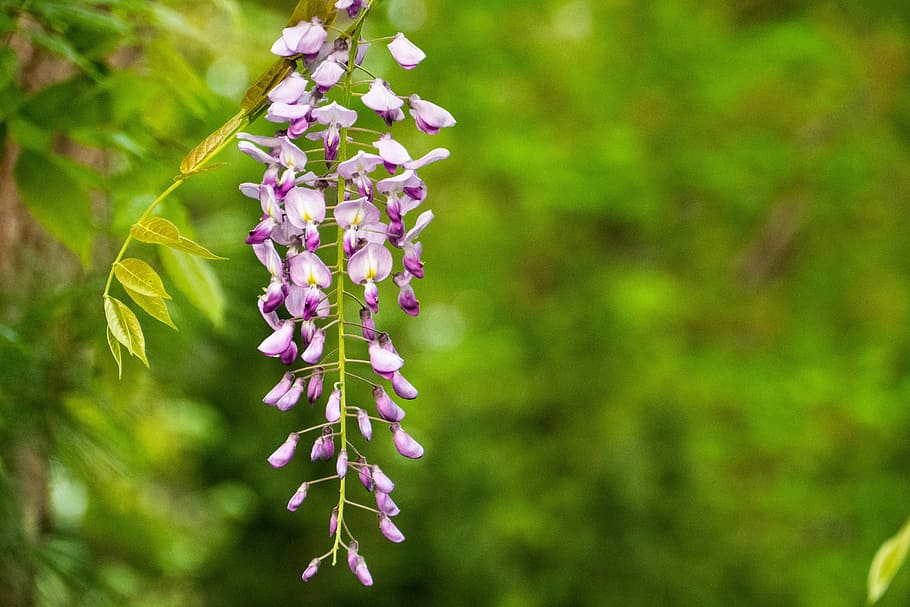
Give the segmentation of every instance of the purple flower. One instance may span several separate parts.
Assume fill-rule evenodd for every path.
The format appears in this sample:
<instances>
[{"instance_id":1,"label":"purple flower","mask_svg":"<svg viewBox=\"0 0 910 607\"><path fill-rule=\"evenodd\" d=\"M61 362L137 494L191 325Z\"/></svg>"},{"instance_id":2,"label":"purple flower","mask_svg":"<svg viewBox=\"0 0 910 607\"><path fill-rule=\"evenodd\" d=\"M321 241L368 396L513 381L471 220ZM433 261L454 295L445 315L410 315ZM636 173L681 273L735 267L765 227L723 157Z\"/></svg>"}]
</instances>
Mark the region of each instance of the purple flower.
<instances>
[{"instance_id":1,"label":"purple flower","mask_svg":"<svg viewBox=\"0 0 910 607\"><path fill-rule=\"evenodd\" d=\"M278 468L287 464L293 456L300 436L296 433L291 433L283 444L280 446L269 456L268 461L274 468Z\"/></svg>"},{"instance_id":2,"label":"purple flower","mask_svg":"<svg viewBox=\"0 0 910 607\"><path fill-rule=\"evenodd\" d=\"M369 345L368 349L371 365L375 372L381 375L397 371L403 366L404 362L402 358L396 354L381 347L378 341L374 341Z\"/></svg>"},{"instance_id":3,"label":"purple flower","mask_svg":"<svg viewBox=\"0 0 910 607\"><path fill-rule=\"evenodd\" d=\"M307 567L304 571L302 575L302 580L306 582L313 578L317 574L321 561L317 558L313 558L309 563Z\"/></svg>"},{"instance_id":4,"label":"purple flower","mask_svg":"<svg viewBox=\"0 0 910 607\"><path fill-rule=\"evenodd\" d=\"M372 391L372 394L377 407L377 411L382 418L388 421L397 422L404 418L405 413L386 393L382 386L375 386Z\"/></svg>"},{"instance_id":5,"label":"purple flower","mask_svg":"<svg viewBox=\"0 0 910 607\"><path fill-rule=\"evenodd\" d=\"M301 357L304 361L310 364L317 364L322 356L325 340L325 331L321 329L316 331L311 342L306 347Z\"/></svg>"},{"instance_id":6,"label":"purple flower","mask_svg":"<svg viewBox=\"0 0 910 607\"><path fill-rule=\"evenodd\" d=\"M334 101L330 104L313 110L311 114L316 121L327 126L322 136L323 137L326 161L332 161L336 158L340 141L339 129L351 127L356 122L357 116L356 111L345 108Z\"/></svg>"},{"instance_id":7,"label":"purple flower","mask_svg":"<svg viewBox=\"0 0 910 607\"><path fill-rule=\"evenodd\" d=\"M404 535L384 512L380 512L378 516L380 523L380 529L383 535L389 540L395 543L402 543L405 539Z\"/></svg>"},{"instance_id":8,"label":"purple flower","mask_svg":"<svg viewBox=\"0 0 910 607\"><path fill-rule=\"evenodd\" d=\"M311 450L311 461L326 460L333 458L335 451L331 427L325 427L321 436L317 438Z\"/></svg>"},{"instance_id":9,"label":"purple flower","mask_svg":"<svg viewBox=\"0 0 910 607\"><path fill-rule=\"evenodd\" d=\"M367 4L362 0L337 0L334 5L338 10L346 10L350 18L354 19Z\"/></svg>"},{"instance_id":10,"label":"purple flower","mask_svg":"<svg viewBox=\"0 0 910 607\"><path fill-rule=\"evenodd\" d=\"M294 407L299 400L304 388L304 378L297 378L293 383L291 387L276 403L277 408L282 411L286 411Z\"/></svg>"},{"instance_id":11,"label":"purple flower","mask_svg":"<svg viewBox=\"0 0 910 607\"><path fill-rule=\"evenodd\" d=\"M390 427L393 434L393 441L400 454L411 459L418 459L422 457L424 453L424 448L414 439L402 429L398 423L394 423Z\"/></svg>"},{"instance_id":12,"label":"purple flower","mask_svg":"<svg viewBox=\"0 0 910 607\"><path fill-rule=\"evenodd\" d=\"M377 155L364 152L360 149L356 155L349 159L339 163L337 170L338 174L347 180L356 184L360 195L370 200L373 200L373 185L372 181L368 176L382 161L381 157Z\"/></svg>"},{"instance_id":13,"label":"purple flower","mask_svg":"<svg viewBox=\"0 0 910 607\"><path fill-rule=\"evenodd\" d=\"M297 490L290 499L287 505L287 509L292 512L296 511L306 498L309 484L305 482L299 486Z\"/></svg>"},{"instance_id":14,"label":"purple flower","mask_svg":"<svg viewBox=\"0 0 910 607\"><path fill-rule=\"evenodd\" d=\"M394 392L400 397L409 400L415 399L417 397L418 393L417 389L399 372L395 371L392 375L391 381Z\"/></svg>"},{"instance_id":15,"label":"purple flower","mask_svg":"<svg viewBox=\"0 0 910 607\"><path fill-rule=\"evenodd\" d=\"M339 478L344 478L346 474L348 466L348 457L346 449L342 449L339 453L336 463L336 472Z\"/></svg>"},{"instance_id":16,"label":"purple flower","mask_svg":"<svg viewBox=\"0 0 910 607\"><path fill-rule=\"evenodd\" d=\"M373 464L370 469L371 475L374 485L377 490L383 493L388 494L394 490L395 485L391 480L379 467L380 466Z\"/></svg>"},{"instance_id":17,"label":"purple flower","mask_svg":"<svg viewBox=\"0 0 910 607\"><path fill-rule=\"evenodd\" d=\"M307 399L312 404L316 402L320 397L323 391L324 375L324 370L322 367L318 367L311 376L307 388Z\"/></svg>"},{"instance_id":18,"label":"purple flower","mask_svg":"<svg viewBox=\"0 0 910 607\"><path fill-rule=\"evenodd\" d=\"M375 289L374 283L384 280L391 271L393 263L391 253L381 245L370 243L358 251L351 257L348 267L348 274L354 283L366 285L370 290L364 292L369 306L374 313L378 311L378 293Z\"/></svg>"},{"instance_id":19,"label":"purple flower","mask_svg":"<svg viewBox=\"0 0 910 607\"><path fill-rule=\"evenodd\" d=\"M411 274L407 272L398 273L393 277L393 281L399 288L398 305L407 315L416 316L419 314L419 302L416 298L413 288L410 284Z\"/></svg>"},{"instance_id":20,"label":"purple flower","mask_svg":"<svg viewBox=\"0 0 910 607\"><path fill-rule=\"evenodd\" d=\"M330 287L332 280L332 273L321 259L313 253L309 251L302 251L288 260L289 274L292 282L300 286L310 286L319 287L324 289Z\"/></svg>"},{"instance_id":21,"label":"purple flower","mask_svg":"<svg viewBox=\"0 0 910 607\"><path fill-rule=\"evenodd\" d=\"M373 485L370 468L368 466L365 458L362 456L358 458L358 464L360 464L358 475L361 482L367 491L373 491Z\"/></svg>"},{"instance_id":22,"label":"purple flower","mask_svg":"<svg viewBox=\"0 0 910 607\"><path fill-rule=\"evenodd\" d=\"M280 321L278 328L257 347L265 356L277 357L287 350L293 339L294 329L294 322L289 320Z\"/></svg>"},{"instance_id":23,"label":"purple flower","mask_svg":"<svg viewBox=\"0 0 910 607\"><path fill-rule=\"evenodd\" d=\"M390 495L377 489L374 494L375 496L377 507L380 511L390 516L397 516L400 512L400 510L393 500Z\"/></svg>"},{"instance_id":24,"label":"purple flower","mask_svg":"<svg viewBox=\"0 0 910 607\"><path fill-rule=\"evenodd\" d=\"M376 338L375 328L375 324L373 320L371 311L366 308L361 308L360 314L362 334L364 338L371 341Z\"/></svg>"},{"instance_id":25,"label":"purple flower","mask_svg":"<svg viewBox=\"0 0 910 607\"><path fill-rule=\"evenodd\" d=\"M304 97L309 83L303 75L295 71L293 71L267 95L273 103L298 104Z\"/></svg>"},{"instance_id":26,"label":"purple flower","mask_svg":"<svg viewBox=\"0 0 910 607\"><path fill-rule=\"evenodd\" d=\"M336 61L332 59L326 59L315 68L311 75L313 80L317 85L317 89L319 93L324 94L331 88L336 85L345 72L345 68Z\"/></svg>"},{"instance_id":27,"label":"purple flower","mask_svg":"<svg viewBox=\"0 0 910 607\"><path fill-rule=\"evenodd\" d=\"M386 133L377 141L372 144L377 149L386 169L391 175L396 171L398 166L403 165L411 161L410 155L404 146L392 138L390 133Z\"/></svg>"},{"instance_id":28,"label":"purple flower","mask_svg":"<svg viewBox=\"0 0 910 607\"><path fill-rule=\"evenodd\" d=\"M331 393L327 401L325 412L326 420L331 423L334 423L340 420L341 416L340 406L341 396L341 389L335 388Z\"/></svg>"},{"instance_id":29,"label":"purple flower","mask_svg":"<svg viewBox=\"0 0 910 607\"><path fill-rule=\"evenodd\" d=\"M358 408L357 411L357 419L360 432L367 441L370 441L372 436L372 424L366 411Z\"/></svg>"},{"instance_id":30,"label":"purple flower","mask_svg":"<svg viewBox=\"0 0 910 607\"><path fill-rule=\"evenodd\" d=\"M355 560L354 573L360 582L365 586L373 586L373 579L367 567L365 560L362 556L358 555Z\"/></svg>"},{"instance_id":31,"label":"purple flower","mask_svg":"<svg viewBox=\"0 0 910 607\"><path fill-rule=\"evenodd\" d=\"M441 128L454 126L456 122L453 116L445 109L433 103L423 100L416 94L410 96L408 100L409 110L417 125L418 129L425 133L433 135L438 133Z\"/></svg>"},{"instance_id":32,"label":"purple flower","mask_svg":"<svg viewBox=\"0 0 910 607\"><path fill-rule=\"evenodd\" d=\"M404 104L403 100L395 95L392 91L388 83L380 79L376 79L371 84L369 92L362 97L363 104L368 108L374 111L390 126L393 122L401 120L405 117L401 108Z\"/></svg>"},{"instance_id":33,"label":"purple flower","mask_svg":"<svg viewBox=\"0 0 910 607\"><path fill-rule=\"evenodd\" d=\"M329 535L330 537L335 535L337 531L338 525L338 510L337 505L333 510L330 518L329 527Z\"/></svg>"},{"instance_id":34,"label":"purple flower","mask_svg":"<svg viewBox=\"0 0 910 607\"><path fill-rule=\"evenodd\" d=\"M262 399L264 403L272 406L276 405L279 399L290 389L294 379L294 375L288 372L283 375L281 379Z\"/></svg>"},{"instance_id":35,"label":"purple flower","mask_svg":"<svg viewBox=\"0 0 910 607\"><path fill-rule=\"evenodd\" d=\"M312 21L308 22L302 21L295 26L283 29L282 35L273 45L271 51L274 54L287 57L299 54L307 56L314 55L319 52L328 35L317 18Z\"/></svg>"},{"instance_id":36,"label":"purple flower","mask_svg":"<svg viewBox=\"0 0 910 607\"><path fill-rule=\"evenodd\" d=\"M395 60L402 68L410 70L417 66L426 56L424 52L406 38L402 32L397 33L392 42L388 44L388 49Z\"/></svg>"}]
</instances>

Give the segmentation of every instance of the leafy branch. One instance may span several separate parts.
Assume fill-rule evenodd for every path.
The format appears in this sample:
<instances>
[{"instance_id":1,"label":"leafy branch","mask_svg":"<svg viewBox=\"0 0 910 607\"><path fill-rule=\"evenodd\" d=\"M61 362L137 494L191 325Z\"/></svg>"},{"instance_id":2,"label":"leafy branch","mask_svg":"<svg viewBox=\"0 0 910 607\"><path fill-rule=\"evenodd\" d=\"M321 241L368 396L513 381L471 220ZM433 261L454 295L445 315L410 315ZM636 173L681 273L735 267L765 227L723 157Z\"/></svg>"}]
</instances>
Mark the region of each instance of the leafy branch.
<instances>
[{"instance_id":1,"label":"leafy branch","mask_svg":"<svg viewBox=\"0 0 910 607\"><path fill-rule=\"evenodd\" d=\"M208 163L233 141L236 134L260 116L268 104L268 93L296 68L296 62L294 57L280 59L260 75L241 100L240 111L191 150L181 162L179 175L174 178L174 182L147 207L133 226L112 263L102 296L107 324L108 345L118 366L118 374L122 374L122 345L131 354L148 366L145 350L145 339L138 319L130 307L109 293L115 278L119 282L133 302L155 319L177 330L167 310L166 300L170 298L158 273L147 263L139 259L125 257L129 245L134 241L160 245L169 249L204 259L219 260L224 259L181 234L176 225L166 219L151 216L156 208L171 194L193 176L205 170ZM299 0L287 24L291 25L318 17L326 25L333 23L337 12L331 0Z\"/></svg>"}]
</instances>

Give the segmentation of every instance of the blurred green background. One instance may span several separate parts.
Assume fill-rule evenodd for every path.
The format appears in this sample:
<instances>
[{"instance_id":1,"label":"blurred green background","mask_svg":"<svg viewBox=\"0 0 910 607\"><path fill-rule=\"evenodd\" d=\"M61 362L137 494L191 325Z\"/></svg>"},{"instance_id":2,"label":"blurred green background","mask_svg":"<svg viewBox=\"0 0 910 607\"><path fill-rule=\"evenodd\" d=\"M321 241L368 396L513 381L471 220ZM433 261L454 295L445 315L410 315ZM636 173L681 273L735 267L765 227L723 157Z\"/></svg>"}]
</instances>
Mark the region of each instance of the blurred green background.
<instances>
[{"instance_id":1,"label":"blurred green background","mask_svg":"<svg viewBox=\"0 0 910 607\"><path fill-rule=\"evenodd\" d=\"M303 585L298 576L311 557L326 551L330 490L314 495L294 514L283 506L300 481L316 475L305 457L276 472L264 460L289 431L289 415L304 426L315 414L303 407L283 416L259 401L283 370L255 350L267 333L254 304L266 276L243 241L259 210L237 192L237 182L258 179L259 167L232 149L219 158L230 165L193 178L161 211L231 261L206 265L222 286L205 294L204 313L180 292L171 308L179 334L144 319L151 371L130 359L119 382L106 346L100 296L108 266L132 221L169 182L186 150L234 113L247 84L272 61L268 51L293 2L17 2L1 1L0 102L5 172L0 214L0 604L45 606L414 605L453 606L860 605L871 555L910 513L910 166L910 4L880 0L861 3L784 0L576 0L502 1L386 0L367 29L374 37L402 31L429 55L418 69L405 73L374 47L371 63L401 93L414 91L452 111L459 124L436 137L404 137L414 151L447 146L453 158L422 170L436 219L423 235L428 276L416 285L423 312L414 320L388 308L378 319L392 334L422 395L409 409L409 429L428 449L420 462L400 461L383 432L374 450L397 486L402 546L362 530L362 547L377 584L363 589L342 563ZM901 573L881 605L900 605L910 596L910 574ZM155 260L153 249L136 244L133 253ZM68 245L57 245L31 217Z\"/></svg>"}]
</instances>

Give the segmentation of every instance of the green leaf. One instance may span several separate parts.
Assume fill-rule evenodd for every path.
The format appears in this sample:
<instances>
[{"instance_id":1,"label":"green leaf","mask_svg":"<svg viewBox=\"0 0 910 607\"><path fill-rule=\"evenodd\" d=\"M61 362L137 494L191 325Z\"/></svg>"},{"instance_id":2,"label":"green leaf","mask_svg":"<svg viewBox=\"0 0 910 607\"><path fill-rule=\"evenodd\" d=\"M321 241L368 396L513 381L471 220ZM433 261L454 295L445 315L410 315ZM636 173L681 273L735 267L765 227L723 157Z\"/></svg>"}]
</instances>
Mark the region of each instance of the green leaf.
<instances>
[{"instance_id":1,"label":"green leaf","mask_svg":"<svg viewBox=\"0 0 910 607\"><path fill-rule=\"evenodd\" d=\"M167 272L176 286L194 306L204 313L217 327L223 323L225 302L224 294L220 282L210 266L199 257L187 254L167 248L161 248L160 253L162 262Z\"/></svg>"},{"instance_id":2,"label":"green leaf","mask_svg":"<svg viewBox=\"0 0 910 607\"><path fill-rule=\"evenodd\" d=\"M157 296L149 296L135 291L127 287L123 287L131 299L145 311L154 318L176 330L177 328L170 316L164 298Z\"/></svg>"},{"instance_id":3,"label":"green leaf","mask_svg":"<svg viewBox=\"0 0 910 607\"><path fill-rule=\"evenodd\" d=\"M104 299L105 315L109 329L118 342L124 345L132 355L138 357L148 368L148 363L145 352L145 340L138 319L130 308L115 298L106 295Z\"/></svg>"},{"instance_id":4,"label":"green leaf","mask_svg":"<svg viewBox=\"0 0 910 607\"><path fill-rule=\"evenodd\" d=\"M207 259L216 260L222 260L227 258L216 255L201 245L180 235L178 228L172 222L163 218L151 217L133 225L131 229L131 235L137 240L148 243L165 245L177 250Z\"/></svg>"},{"instance_id":5,"label":"green leaf","mask_svg":"<svg viewBox=\"0 0 910 607\"><path fill-rule=\"evenodd\" d=\"M327 26L333 23L337 15L337 11L332 0L299 0L288 22L288 26L293 26L302 21L309 21L318 16L322 22Z\"/></svg>"},{"instance_id":6,"label":"green leaf","mask_svg":"<svg viewBox=\"0 0 910 607\"><path fill-rule=\"evenodd\" d=\"M86 191L72 175L70 168L51 155L38 154L29 150L21 150L15 169L15 177L18 190L24 204L36 221L52 236L78 255L85 268L90 265L94 230L92 220L91 202Z\"/></svg>"},{"instance_id":7,"label":"green leaf","mask_svg":"<svg viewBox=\"0 0 910 607\"><path fill-rule=\"evenodd\" d=\"M32 28L28 30L28 34L34 43L41 46L50 51L61 56L77 66L94 79L100 79L101 75L96 66L87 58L83 55L64 37L59 35L47 33L39 29Z\"/></svg>"},{"instance_id":8,"label":"green leaf","mask_svg":"<svg viewBox=\"0 0 910 607\"><path fill-rule=\"evenodd\" d=\"M108 344L111 352L118 366L118 379L122 378L122 358L120 344L114 336L109 326L108 326L106 331Z\"/></svg>"},{"instance_id":9,"label":"green leaf","mask_svg":"<svg viewBox=\"0 0 910 607\"><path fill-rule=\"evenodd\" d=\"M883 543L874 557L868 574L867 601L870 605L878 601L888 588L893 579L905 560L910 546L910 518L898 533Z\"/></svg>"},{"instance_id":10,"label":"green leaf","mask_svg":"<svg viewBox=\"0 0 910 607\"><path fill-rule=\"evenodd\" d=\"M114 264L114 275L123 286L143 295L171 299L164 286L160 277L150 265L140 259L128 258Z\"/></svg>"}]
</instances>

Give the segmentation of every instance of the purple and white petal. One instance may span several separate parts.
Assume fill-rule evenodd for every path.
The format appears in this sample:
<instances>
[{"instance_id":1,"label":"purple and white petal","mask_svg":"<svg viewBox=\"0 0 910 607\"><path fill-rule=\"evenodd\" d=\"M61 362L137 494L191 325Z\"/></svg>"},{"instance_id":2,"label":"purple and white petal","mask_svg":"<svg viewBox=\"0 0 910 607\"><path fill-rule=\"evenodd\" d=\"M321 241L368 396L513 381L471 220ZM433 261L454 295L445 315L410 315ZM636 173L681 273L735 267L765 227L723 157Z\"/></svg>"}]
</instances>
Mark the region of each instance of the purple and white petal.
<instances>
[{"instance_id":1,"label":"purple and white petal","mask_svg":"<svg viewBox=\"0 0 910 607\"><path fill-rule=\"evenodd\" d=\"M404 541L405 537L402 533L386 514L384 512L380 512L378 516L380 523L380 529L382 534L389 540L395 543L400 543Z\"/></svg>"},{"instance_id":2,"label":"purple and white petal","mask_svg":"<svg viewBox=\"0 0 910 607\"><path fill-rule=\"evenodd\" d=\"M388 44L388 49L395 60L403 69L412 69L418 65L426 56L424 52L406 38L402 32L397 33L392 42Z\"/></svg>"},{"instance_id":3,"label":"purple and white petal","mask_svg":"<svg viewBox=\"0 0 910 607\"><path fill-rule=\"evenodd\" d=\"M278 468L287 464L293 456L300 436L296 433L291 433L283 444L280 446L269 456L268 461L273 467Z\"/></svg>"},{"instance_id":4,"label":"purple and white petal","mask_svg":"<svg viewBox=\"0 0 910 607\"><path fill-rule=\"evenodd\" d=\"M280 322L278 328L258 346L259 351L268 356L273 357L280 356L288 347L292 342L294 331L294 323L288 319Z\"/></svg>"},{"instance_id":5,"label":"purple and white petal","mask_svg":"<svg viewBox=\"0 0 910 607\"><path fill-rule=\"evenodd\" d=\"M411 459L420 459L424 454L424 448L412 437L400 427L400 424L395 423L390 426L393 433L393 441L400 454Z\"/></svg>"},{"instance_id":6,"label":"purple and white petal","mask_svg":"<svg viewBox=\"0 0 910 607\"><path fill-rule=\"evenodd\" d=\"M364 284L370 282L378 282L383 280L390 274L393 262L391 253L384 246L370 242L352 256L349 263L348 272L351 279L358 284Z\"/></svg>"},{"instance_id":7,"label":"purple and white petal","mask_svg":"<svg viewBox=\"0 0 910 607\"><path fill-rule=\"evenodd\" d=\"M456 122L452 114L443 108L431 102L423 100L417 95L411 95L408 100L409 110L417 125L420 130L428 134L437 134L441 128L454 126Z\"/></svg>"}]
</instances>

